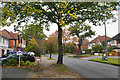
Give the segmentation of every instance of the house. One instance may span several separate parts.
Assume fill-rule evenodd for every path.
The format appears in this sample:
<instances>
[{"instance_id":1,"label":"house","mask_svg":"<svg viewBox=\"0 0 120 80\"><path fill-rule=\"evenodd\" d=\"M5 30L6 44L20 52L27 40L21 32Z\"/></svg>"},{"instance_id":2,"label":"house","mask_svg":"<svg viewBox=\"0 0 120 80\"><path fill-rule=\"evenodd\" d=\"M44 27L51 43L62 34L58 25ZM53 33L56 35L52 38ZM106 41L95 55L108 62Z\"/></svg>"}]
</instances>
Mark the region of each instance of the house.
<instances>
[{"instance_id":1,"label":"house","mask_svg":"<svg viewBox=\"0 0 120 80\"><path fill-rule=\"evenodd\" d=\"M9 51L13 51L15 49L9 48L9 40L5 37L0 34L0 57L1 57Z\"/></svg>"},{"instance_id":2,"label":"house","mask_svg":"<svg viewBox=\"0 0 120 80\"><path fill-rule=\"evenodd\" d=\"M97 37L91 41L86 45L88 45L88 49L92 49L92 45L100 44L101 45L105 45L105 36L102 36L98 35L98 37ZM108 47L111 45L107 42L107 48ZM110 37L107 37L107 41L111 39L110 38Z\"/></svg>"},{"instance_id":3,"label":"house","mask_svg":"<svg viewBox=\"0 0 120 80\"><path fill-rule=\"evenodd\" d=\"M82 42L82 44L81 49L84 50L88 49L87 43L88 45L89 41L89 40L85 38Z\"/></svg>"},{"instance_id":4,"label":"house","mask_svg":"<svg viewBox=\"0 0 120 80\"><path fill-rule=\"evenodd\" d=\"M9 32L5 29L0 32L2 32L2 36L3 36L9 40L9 45L8 46L9 48L13 48L15 52L16 50L17 52L17 48L21 48L25 47L26 43L25 44L25 40L23 40L23 38L17 33L15 33L11 32L13 31Z\"/></svg>"},{"instance_id":5,"label":"house","mask_svg":"<svg viewBox=\"0 0 120 80\"><path fill-rule=\"evenodd\" d=\"M113 37L109 40L108 39L108 43L111 45L109 46L116 46L120 48L120 33L119 33Z\"/></svg>"}]
</instances>

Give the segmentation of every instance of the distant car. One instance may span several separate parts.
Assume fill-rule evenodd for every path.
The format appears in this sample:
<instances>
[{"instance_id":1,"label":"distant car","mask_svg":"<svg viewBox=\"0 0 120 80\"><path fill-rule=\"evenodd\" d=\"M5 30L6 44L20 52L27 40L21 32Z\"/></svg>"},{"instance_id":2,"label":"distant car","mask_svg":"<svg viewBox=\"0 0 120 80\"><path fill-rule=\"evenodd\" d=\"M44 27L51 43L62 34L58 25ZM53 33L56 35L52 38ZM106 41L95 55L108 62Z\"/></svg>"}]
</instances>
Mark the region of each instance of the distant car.
<instances>
[{"instance_id":1,"label":"distant car","mask_svg":"<svg viewBox=\"0 0 120 80\"><path fill-rule=\"evenodd\" d=\"M85 54L85 51L82 51L83 54Z\"/></svg>"},{"instance_id":2,"label":"distant car","mask_svg":"<svg viewBox=\"0 0 120 80\"><path fill-rule=\"evenodd\" d=\"M26 54L33 55L34 57L35 53L33 52L29 52Z\"/></svg>"}]
</instances>

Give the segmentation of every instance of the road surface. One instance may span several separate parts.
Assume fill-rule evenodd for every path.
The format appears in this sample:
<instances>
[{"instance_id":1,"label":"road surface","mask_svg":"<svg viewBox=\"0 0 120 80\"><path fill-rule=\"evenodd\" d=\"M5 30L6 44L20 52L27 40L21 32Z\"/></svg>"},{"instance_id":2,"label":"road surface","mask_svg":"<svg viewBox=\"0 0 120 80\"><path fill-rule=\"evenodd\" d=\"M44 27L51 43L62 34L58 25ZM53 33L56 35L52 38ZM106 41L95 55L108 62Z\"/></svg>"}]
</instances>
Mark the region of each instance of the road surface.
<instances>
[{"instance_id":1,"label":"road surface","mask_svg":"<svg viewBox=\"0 0 120 80\"><path fill-rule=\"evenodd\" d=\"M118 78L118 74L120 77L120 73L118 73L118 67L113 65L106 64L95 62L89 61L82 59L84 60L80 59L70 58L71 57L64 56L63 61L64 59L64 64L81 75L82 76L86 78ZM57 60L57 55L52 55L52 59L53 58Z\"/></svg>"}]
</instances>

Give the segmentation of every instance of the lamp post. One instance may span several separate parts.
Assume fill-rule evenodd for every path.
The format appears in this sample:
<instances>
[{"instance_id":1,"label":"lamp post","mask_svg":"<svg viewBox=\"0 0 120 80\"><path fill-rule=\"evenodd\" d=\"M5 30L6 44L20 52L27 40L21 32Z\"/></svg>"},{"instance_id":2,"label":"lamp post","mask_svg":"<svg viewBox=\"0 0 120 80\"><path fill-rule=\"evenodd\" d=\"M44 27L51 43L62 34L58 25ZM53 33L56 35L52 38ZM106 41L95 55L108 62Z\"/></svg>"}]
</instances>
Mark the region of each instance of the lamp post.
<instances>
[{"instance_id":1,"label":"lamp post","mask_svg":"<svg viewBox=\"0 0 120 80\"><path fill-rule=\"evenodd\" d=\"M106 34L107 36L106 31L106 23L104 21L105 31L105 53L103 53L102 61L103 60L107 60L107 38Z\"/></svg>"}]
</instances>

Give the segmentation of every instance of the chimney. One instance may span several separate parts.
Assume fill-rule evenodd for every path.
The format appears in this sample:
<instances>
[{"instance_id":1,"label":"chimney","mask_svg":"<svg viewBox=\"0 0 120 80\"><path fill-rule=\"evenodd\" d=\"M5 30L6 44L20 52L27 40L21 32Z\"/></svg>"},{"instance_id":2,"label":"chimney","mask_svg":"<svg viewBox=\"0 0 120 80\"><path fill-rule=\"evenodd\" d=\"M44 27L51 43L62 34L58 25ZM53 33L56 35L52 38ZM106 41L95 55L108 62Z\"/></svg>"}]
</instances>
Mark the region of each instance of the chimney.
<instances>
[{"instance_id":1,"label":"chimney","mask_svg":"<svg viewBox=\"0 0 120 80\"><path fill-rule=\"evenodd\" d=\"M13 36L13 32L11 30L10 34Z\"/></svg>"},{"instance_id":2,"label":"chimney","mask_svg":"<svg viewBox=\"0 0 120 80\"><path fill-rule=\"evenodd\" d=\"M100 35L97 36L100 37Z\"/></svg>"}]
</instances>

